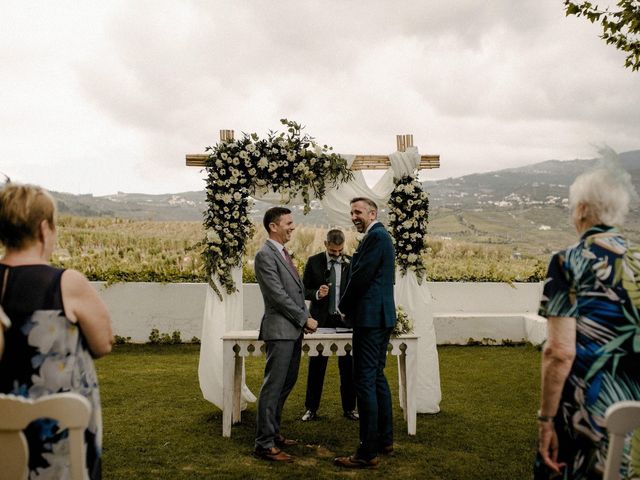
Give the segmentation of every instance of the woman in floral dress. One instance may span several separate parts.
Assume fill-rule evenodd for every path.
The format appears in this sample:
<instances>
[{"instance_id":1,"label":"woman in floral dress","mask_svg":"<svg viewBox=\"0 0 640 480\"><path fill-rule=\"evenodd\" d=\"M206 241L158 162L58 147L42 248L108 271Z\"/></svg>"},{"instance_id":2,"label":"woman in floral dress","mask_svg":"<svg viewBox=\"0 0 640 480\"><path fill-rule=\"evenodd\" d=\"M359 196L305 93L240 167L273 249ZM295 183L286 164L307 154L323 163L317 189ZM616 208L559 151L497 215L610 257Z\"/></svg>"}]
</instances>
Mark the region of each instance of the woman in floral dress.
<instances>
[{"instance_id":1,"label":"woman in floral dress","mask_svg":"<svg viewBox=\"0 0 640 480\"><path fill-rule=\"evenodd\" d=\"M570 203L573 223L581 238L576 245L554 255L550 263L539 313L548 318L548 336L542 360L542 388L540 410L538 414L539 448L535 466L535 478L590 479L601 478L607 446L607 435L603 422L606 409L615 402L640 399L640 249L628 241L614 225L620 225L629 209L629 203L635 193L628 174L609 165L581 175L570 188ZM623 478L630 478L628 441L622 470Z\"/></svg>"},{"instance_id":2,"label":"woman in floral dress","mask_svg":"<svg viewBox=\"0 0 640 480\"><path fill-rule=\"evenodd\" d=\"M0 393L36 398L60 392L76 392L86 397L92 405L92 415L85 436L87 477L93 479L101 478L101 459L102 426L99 392L93 359L109 353L112 345L110 318L105 306L84 276L77 271L54 268L48 264L56 240L55 217L55 205L51 196L39 187L9 183L0 190L0 242L5 246L5 255L0 261L0 306L7 315L1 317L0 334L4 341L4 351L0 359ZM25 432L29 449L29 479L69 479L68 431L59 429L57 422L49 419L39 419L28 426Z\"/></svg>"}]
</instances>

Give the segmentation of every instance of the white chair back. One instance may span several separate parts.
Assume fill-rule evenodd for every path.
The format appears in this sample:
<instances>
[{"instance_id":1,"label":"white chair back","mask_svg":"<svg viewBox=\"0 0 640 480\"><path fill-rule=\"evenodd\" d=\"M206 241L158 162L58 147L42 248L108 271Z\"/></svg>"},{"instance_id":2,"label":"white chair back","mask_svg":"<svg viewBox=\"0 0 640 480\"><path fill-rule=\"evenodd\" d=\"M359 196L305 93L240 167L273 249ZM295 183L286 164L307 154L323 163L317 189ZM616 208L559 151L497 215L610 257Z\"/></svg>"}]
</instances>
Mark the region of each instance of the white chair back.
<instances>
[{"instance_id":1,"label":"white chair back","mask_svg":"<svg viewBox=\"0 0 640 480\"><path fill-rule=\"evenodd\" d=\"M50 418L58 421L61 429L69 429L71 476L72 480L85 480L85 463L84 432L89 422L92 408L90 402L84 397L76 393L67 392L45 396L34 400L17 396L0 394L0 470L2 478L8 480L23 480L27 478L28 472L28 447L23 431L31 422L39 418Z\"/></svg>"},{"instance_id":2,"label":"white chair back","mask_svg":"<svg viewBox=\"0 0 640 480\"><path fill-rule=\"evenodd\" d=\"M605 425L609 433L609 444L605 466L603 480L617 480L621 477L619 473L622 460L624 446L624 442L626 434L640 427L640 401L621 401L610 406L605 413Z\"/></svg>"}]
</instances>

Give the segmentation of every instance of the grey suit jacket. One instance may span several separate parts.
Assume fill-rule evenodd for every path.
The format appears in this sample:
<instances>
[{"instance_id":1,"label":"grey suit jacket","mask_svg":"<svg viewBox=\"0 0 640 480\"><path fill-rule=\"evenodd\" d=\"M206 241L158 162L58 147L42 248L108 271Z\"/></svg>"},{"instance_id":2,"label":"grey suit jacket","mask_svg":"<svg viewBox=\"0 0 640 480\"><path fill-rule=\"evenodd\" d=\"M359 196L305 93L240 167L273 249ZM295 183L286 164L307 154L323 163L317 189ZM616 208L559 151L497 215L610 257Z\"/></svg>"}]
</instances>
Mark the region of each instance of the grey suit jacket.
<instances>
[{"instance_id":1,"label":"grey suit jacket","mask_svg":"<svg viewBox=\"0 0 640 480\"><path fill-rule=\"evenodd\" d=\"M304 296L304 286L299 276L295 274L272 242L267 241L256 255L254 264L256 276L264 300L265 310L261 323L259 339L267 341L272 340L296 340L300 335L309 315Z\"/></svg>"}]
</instances>

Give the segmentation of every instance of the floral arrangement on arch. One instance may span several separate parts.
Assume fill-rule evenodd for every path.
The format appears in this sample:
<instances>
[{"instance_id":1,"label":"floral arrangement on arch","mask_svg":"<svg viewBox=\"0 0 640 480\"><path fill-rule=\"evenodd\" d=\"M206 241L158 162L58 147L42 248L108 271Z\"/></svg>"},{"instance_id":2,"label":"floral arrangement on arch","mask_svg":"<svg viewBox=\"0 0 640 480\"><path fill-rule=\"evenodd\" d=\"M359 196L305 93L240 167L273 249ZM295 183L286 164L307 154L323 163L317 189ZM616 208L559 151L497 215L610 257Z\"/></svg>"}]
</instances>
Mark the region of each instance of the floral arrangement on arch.
<instances>
[{"instance_id":1,"label":"floral arrangement on arch","mask_svg":"<svg viewBox=\"0 0 640 480\"><path fill-rule=\"evenodd\" d=\"M397 337L404 334L408 334L412 333L414 328L412 319L410 318L408 314L400 304L396 308L396 316L397 320L393 330L392 329L391 336L393 337Z\"/></svg>"},{"instance_id":2,"label":"floral arrangement on arch","mask_svg":"<svg viewBox=\"0 0 640 480\"><path fill-rule=\"evenodd\" d=\"M223 141L205 150L209 154L206 164L206 192L208 209L205 213L204 224L206 235L204 240L203 258L210 285L222 301L222 293L213 280L217 279L228 295L236 292L236 286L231 274L233 268L241 266L248 242L254 232L254 226L249 215L252 201L249 197L257 192L271 191L280 194L284 205L299 195L303 200L305 214L309 212L311 198L323 199L327 189L352 179L353 174L342 157L332 152L332 147L318 145L313 137L302 133L303 127L298 123L281 118L280 122L286 127L286 132L269 131L267 137L261 139L256 133L244 134L238 139Z\"/></svg>"},{"instance_id":3,"label":"floral arrangement on arch","mask_svg":"<svg viewBox=\"0 0 640 480\"><path fill-rule=\"evenodd\" d=\"M396 262L402 274L406 275L407 271L413 270L420 285L426 276L426 269L424 259L425 252L429 205L428 194L422 190L422 186L414 176L407 175L393 180L395 185L388 204L390 210L389 215L389 224L396 252Z\"/></svg>"}]
</instances>

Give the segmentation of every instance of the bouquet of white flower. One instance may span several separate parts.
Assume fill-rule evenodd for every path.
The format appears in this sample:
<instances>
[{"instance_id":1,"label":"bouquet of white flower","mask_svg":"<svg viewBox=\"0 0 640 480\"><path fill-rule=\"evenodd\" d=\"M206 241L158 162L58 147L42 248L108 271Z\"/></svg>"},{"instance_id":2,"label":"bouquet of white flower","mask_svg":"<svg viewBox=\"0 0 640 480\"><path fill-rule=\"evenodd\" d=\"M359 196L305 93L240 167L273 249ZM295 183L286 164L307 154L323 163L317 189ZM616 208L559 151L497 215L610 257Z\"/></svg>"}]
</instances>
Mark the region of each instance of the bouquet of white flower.
<instances>
[{"instance_id":1,"label":"bouquet of white flower","mask_svg":"<svg viewBox=\"0 0 640 480\"><path fill-rule=\"evenodd\" d=\"M413 322L408 315L404 310L402 306L398 305L396 308L396 315L397 319L396 324L392 332L392 337L396 337L403 334L408 334L413 332Z\"/></svg>"},{"instance_id":2,"label":"bouquet of white flower","mask_svg":"<svg viewBox=\"0 0 640 480\"><path fill-rule=\"evenodd\" d=\"M207 179L206 195L209 208L205 214L204 223L206 235L202 242L204 262L211 286L222 300L222 294L212 280L216 277L229 295L237 291L231 275L232 268L240 266L246 250L247 241L254 234L254 227L249 214L251 203L249 196L259 189L266 188L281 195L284 202L299 195L303 198L305 215L310 209L311 194L321 200L327 189L352 179L353 175L343 158L331 151L331 147L318 145L312 137L301 133L303 126L282 118L281 123L287 127L287 134L270 131L266 139L260 139L257 134L243 134L239 140L225 140L205 150L210 153L206 163Z\"/></svg>"},{"instance_id":3,"label":"bouquet of white flower","mask_svg":"<svg viewBox=\"0 0 640 480\"><path fill-rule=\"evenodd\" d=\"M423 191L420 183L413 176L406 176L394 179L395 187L389 202L390 211L389 216L389 222L396 252L396 260L403 276L410 269L415 272L419 283L423 281L426 275L426 269L423 256L426 249L426 241L429 202L427 193Z\"/></svg>"}]
</instances>

